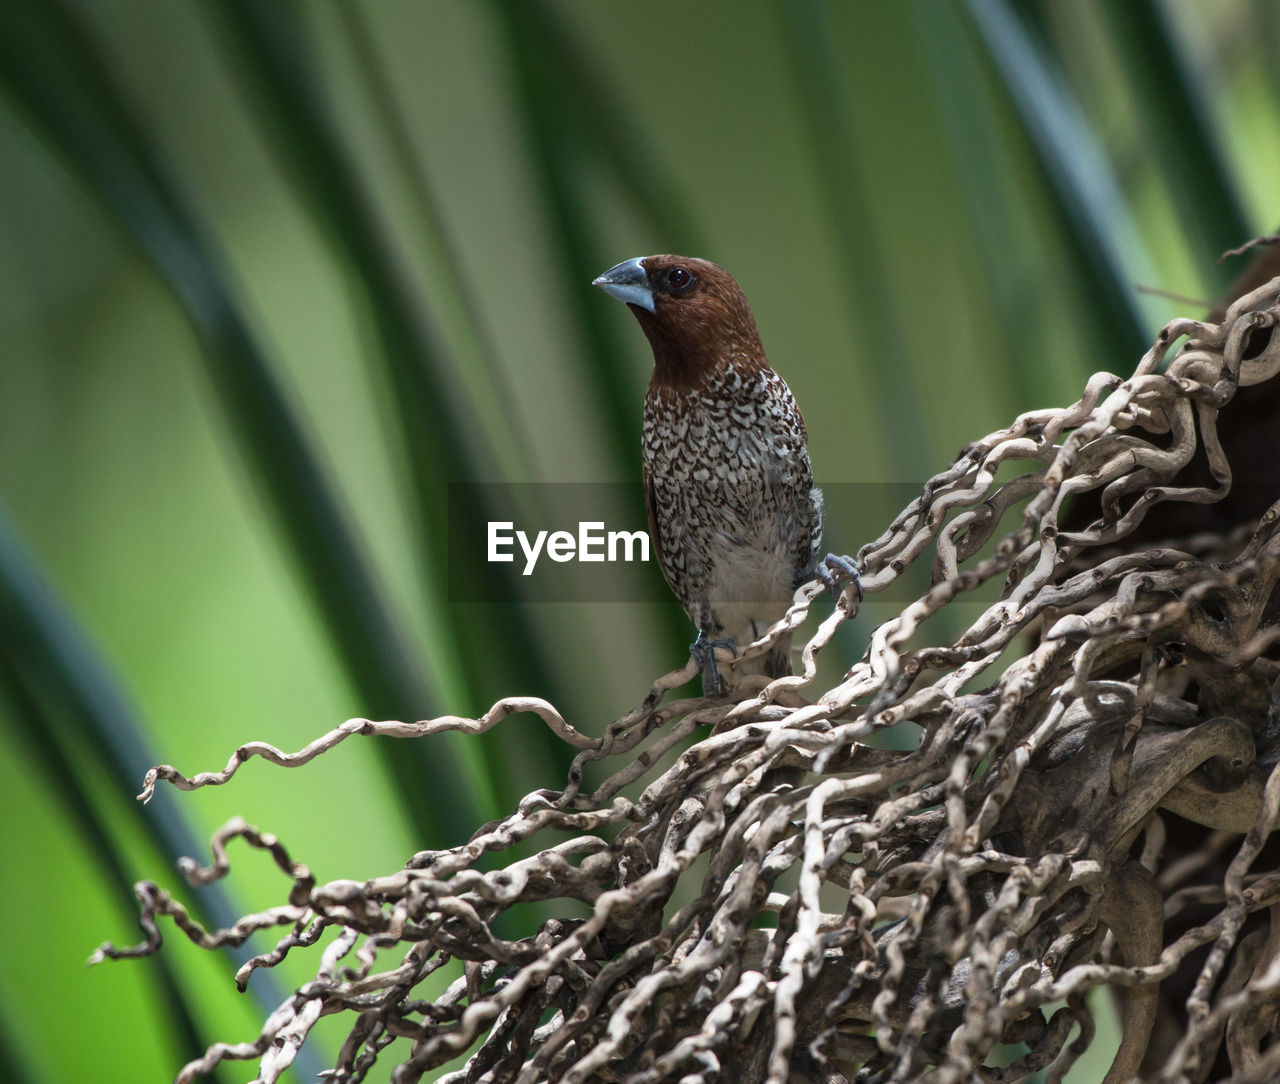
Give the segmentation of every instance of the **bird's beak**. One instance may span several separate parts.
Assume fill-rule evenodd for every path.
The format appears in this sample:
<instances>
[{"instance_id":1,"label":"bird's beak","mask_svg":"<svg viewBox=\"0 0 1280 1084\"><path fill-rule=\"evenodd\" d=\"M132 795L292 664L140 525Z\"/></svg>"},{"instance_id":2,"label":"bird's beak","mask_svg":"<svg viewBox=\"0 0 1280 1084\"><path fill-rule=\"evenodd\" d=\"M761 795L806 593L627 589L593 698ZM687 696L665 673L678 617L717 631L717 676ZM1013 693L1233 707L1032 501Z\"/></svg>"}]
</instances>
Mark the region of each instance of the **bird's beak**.
<instances>
[{"instance_id":1,"label":"bird's beak","mask_svg":"<svg viewBox=\"0 0 1280 1084\"><path fill-rule=\"evenodd\" d=\"M651 313L655 312L654 294L649 282L647 273L639 257L618 264L594 280L593 284L611 296L627 304L638 306L645 309Z\"/></svg>"}]
</instances>

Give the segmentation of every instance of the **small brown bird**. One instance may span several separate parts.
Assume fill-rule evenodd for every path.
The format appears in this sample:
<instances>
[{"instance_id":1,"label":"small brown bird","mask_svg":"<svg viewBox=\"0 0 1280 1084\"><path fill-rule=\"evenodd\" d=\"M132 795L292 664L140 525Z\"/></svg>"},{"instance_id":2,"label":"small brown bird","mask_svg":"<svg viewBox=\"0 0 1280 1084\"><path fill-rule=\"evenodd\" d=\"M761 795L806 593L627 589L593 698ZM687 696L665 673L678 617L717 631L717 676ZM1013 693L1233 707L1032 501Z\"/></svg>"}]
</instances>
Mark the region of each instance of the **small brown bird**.
<instances>
[{"instance_id":1,"label":"small brown bird","mask_svg":"<svg viewBox=\"0 0 1280 1084\"><path fill-rule=\"evenodd\" d=\"M702 667L704 694L717 695L721 686L713 648L752 643L785 614L799 585L817 574L834 593L835 575L857 578L857 566L848 558L831 555L816 564L821 537L822 494L813 484L804 420L789 387L768 364L747 299L734 279L720 267L702 259L657 255L620 262L593 283L630 307L652 347L655 367L645 399L642 456L650 530L656 555L667 581L699 631L691 651ZM790 636L758 659L738 667L739 673L764 673L772 677L790 673Z\"/></svg>"}]
</instances>

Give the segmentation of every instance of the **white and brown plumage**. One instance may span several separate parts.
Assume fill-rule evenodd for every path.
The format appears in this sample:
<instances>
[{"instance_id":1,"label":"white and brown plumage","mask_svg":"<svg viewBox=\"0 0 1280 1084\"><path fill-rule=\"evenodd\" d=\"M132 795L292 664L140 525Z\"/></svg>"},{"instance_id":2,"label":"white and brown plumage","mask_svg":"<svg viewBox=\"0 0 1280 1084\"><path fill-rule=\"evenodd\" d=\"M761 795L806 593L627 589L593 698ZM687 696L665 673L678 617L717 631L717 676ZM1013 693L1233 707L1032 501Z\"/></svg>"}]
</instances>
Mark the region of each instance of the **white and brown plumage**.
<instances>
[{"instance_id":1,"label":"white and brown plumage","mask_svg":"<svg viewBox=\"0 0 1280 1084\"><path fill-rule=\"evenodd\" d=\"M642 455L651 534L663 574L700 633L693 650L704 662L704 688L713 693L719 684L708 645L721 641L750 644L786 613L798 585L813 576L821 537L821 493L813 485L804 421L789 387L768 364L747 299L734 279L720 267L704 260L670 255L658 255L621 262L594 283L632 308L653 349L654 369L645 400ZM760 658L737 669L777 676L790 672L788 637Z\"/></svg>"}]
</instances>

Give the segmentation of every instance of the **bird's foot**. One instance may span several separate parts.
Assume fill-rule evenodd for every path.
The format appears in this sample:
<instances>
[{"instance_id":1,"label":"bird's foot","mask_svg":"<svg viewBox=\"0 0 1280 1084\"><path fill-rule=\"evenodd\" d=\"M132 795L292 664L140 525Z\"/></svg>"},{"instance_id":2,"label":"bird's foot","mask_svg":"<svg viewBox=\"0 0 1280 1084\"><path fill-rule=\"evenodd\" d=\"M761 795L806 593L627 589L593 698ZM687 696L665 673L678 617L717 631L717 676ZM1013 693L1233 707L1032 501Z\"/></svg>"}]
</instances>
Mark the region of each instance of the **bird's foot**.
<instances>
[{"instance_id":1,"label":"bird's foot","mask_svg":"<svg viewBox=\"0 0 1280 1084\"><path fill-rule=\"evenodd\" d=\"M857 593L857 601L861 602L863 595L861 587L860 566L856 560L851 557L829 553L817 566L815 572L817 577L824 585L833 598L839 598L841 591L839 581L846 579L851 580Z\"/></svg>"},{"instance_id":2,"label":"bird's foot","mask_svg":"<svg viewBox=\"0 0 1280 1084\"><path fill-rule=\"evenodd\" d=\"M726 647L737 657L736 642L731 638L725 638L710 640L705 629L700 629L697 639L690 646L691 655L700 665L702 673L703 696L713 697L721 695L721 684L715 658L715 648Z\"/></svg>"}]
</instances>

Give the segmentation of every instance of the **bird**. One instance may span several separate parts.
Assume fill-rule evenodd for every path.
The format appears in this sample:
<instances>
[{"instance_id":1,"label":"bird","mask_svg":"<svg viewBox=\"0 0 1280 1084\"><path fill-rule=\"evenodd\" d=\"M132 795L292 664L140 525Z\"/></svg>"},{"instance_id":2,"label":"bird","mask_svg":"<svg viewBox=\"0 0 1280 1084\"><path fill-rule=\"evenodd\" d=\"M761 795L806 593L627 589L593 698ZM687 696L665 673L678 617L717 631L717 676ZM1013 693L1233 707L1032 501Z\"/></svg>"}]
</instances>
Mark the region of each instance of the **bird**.
<instances>
[{"instance_id":1,"label":"bird","mask_svg":"<svg viewBox=\"0 0 1280 1084\"><path fill-rule=\"evenodd\" d=\"M831 553L819 563L824 498L813 482L804 418L787 383L770 367L748 301L735 279L717 264L698 258L662 254L623 260L592 283L630 308L652 348L654 367L644 401L642 437L643 481L653 550L667 582L698 631L690 652L701 668L704 695L717 696L729 685L714 661L716 646L733 651L758 639L788 611L798 586L818 576L835 595L837 579L858 579L857 562ZM791 673L789 635L779 638L765 654L734 666L737 674L762 673L772 678Z\"/></svg>"}]
</instances>

